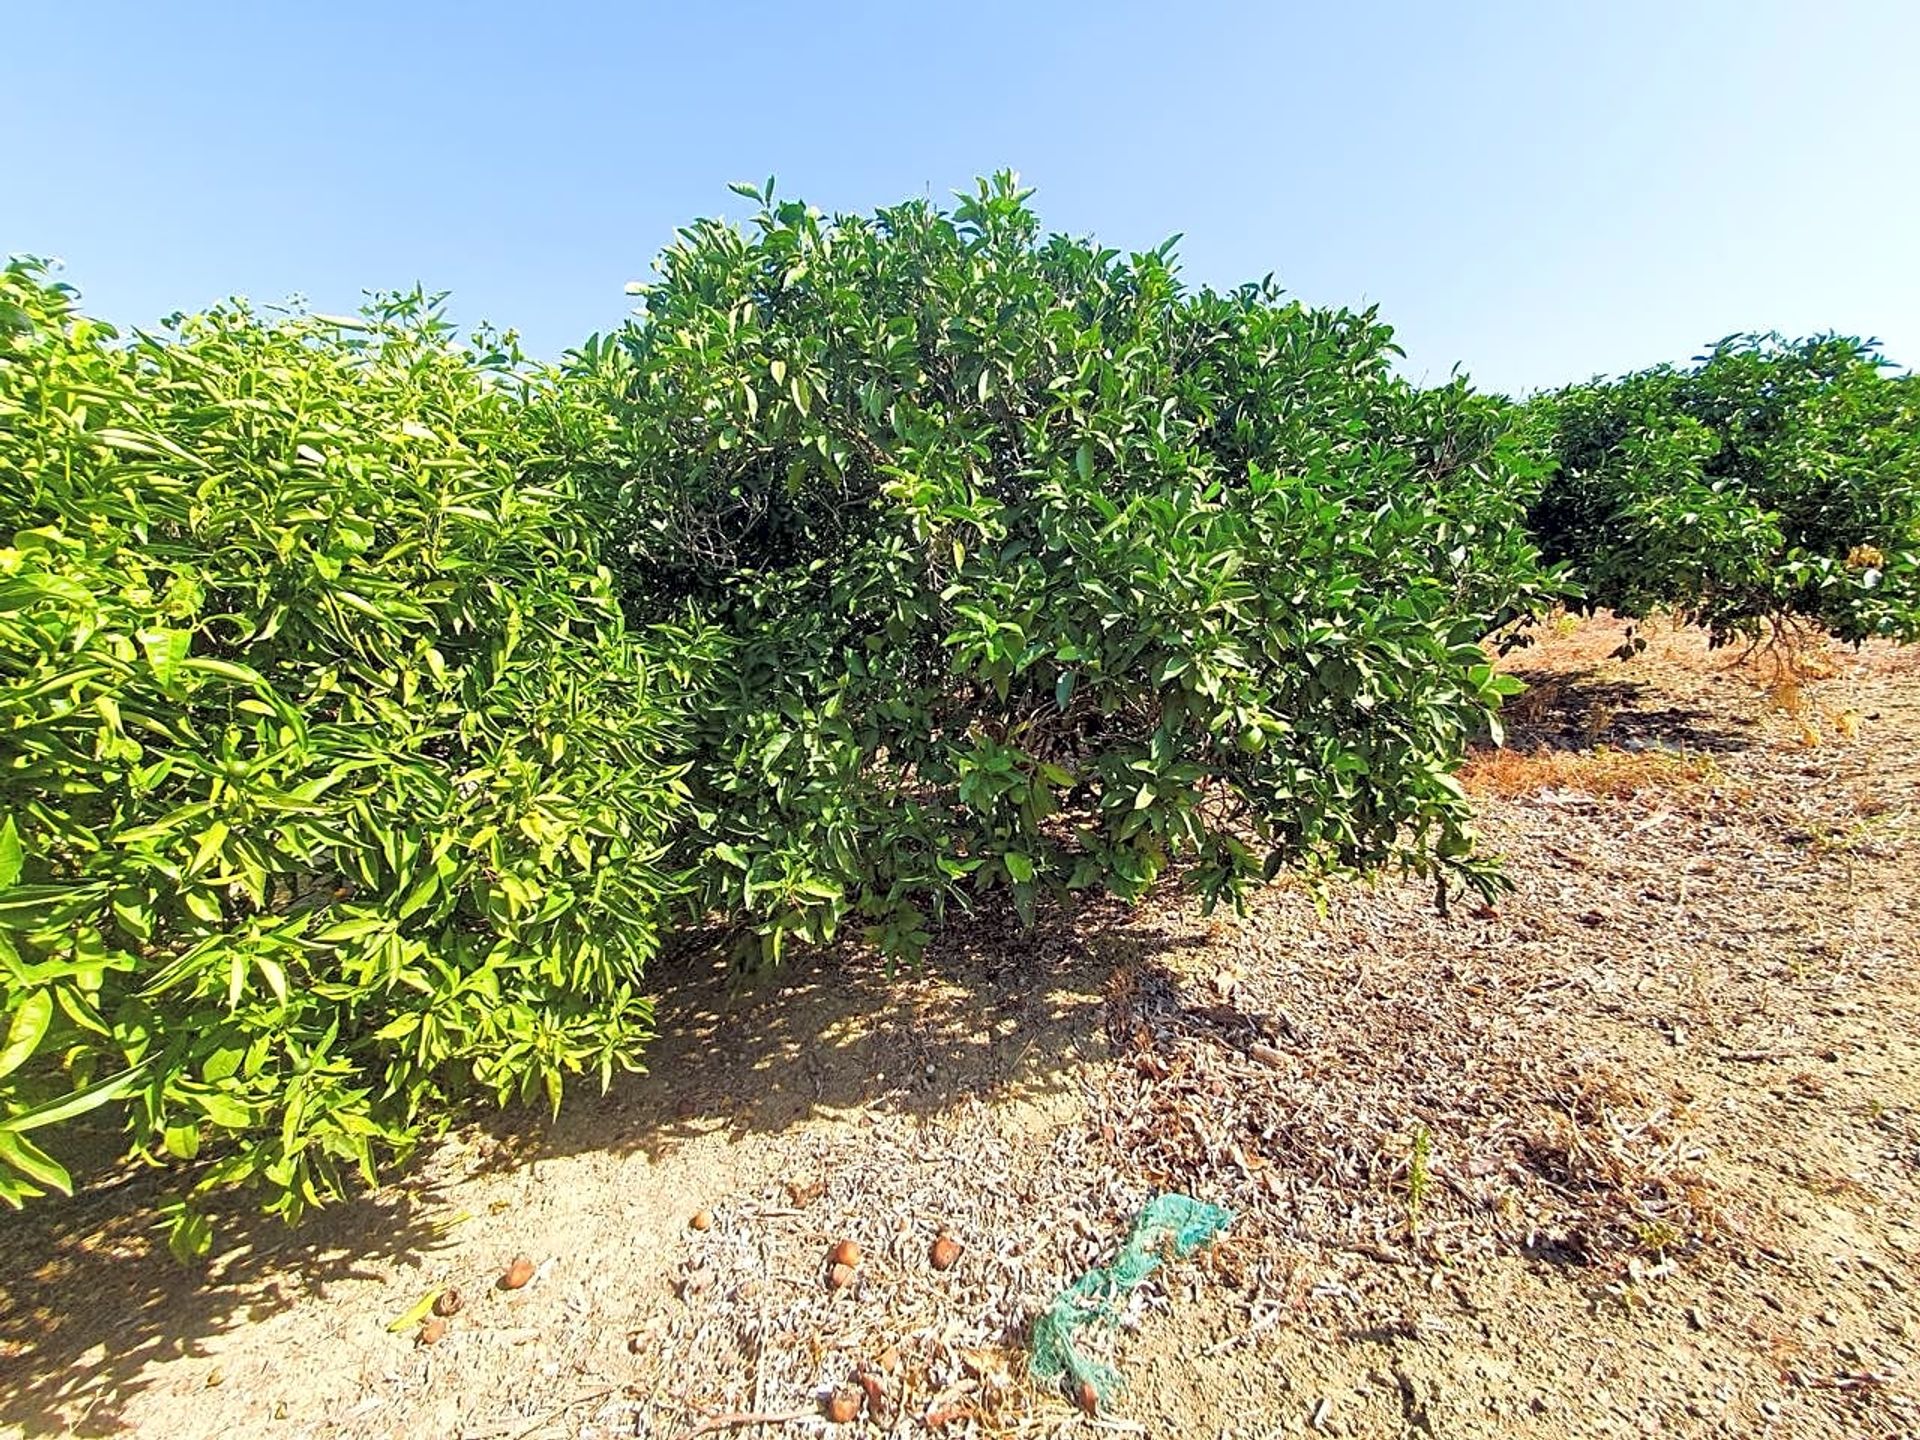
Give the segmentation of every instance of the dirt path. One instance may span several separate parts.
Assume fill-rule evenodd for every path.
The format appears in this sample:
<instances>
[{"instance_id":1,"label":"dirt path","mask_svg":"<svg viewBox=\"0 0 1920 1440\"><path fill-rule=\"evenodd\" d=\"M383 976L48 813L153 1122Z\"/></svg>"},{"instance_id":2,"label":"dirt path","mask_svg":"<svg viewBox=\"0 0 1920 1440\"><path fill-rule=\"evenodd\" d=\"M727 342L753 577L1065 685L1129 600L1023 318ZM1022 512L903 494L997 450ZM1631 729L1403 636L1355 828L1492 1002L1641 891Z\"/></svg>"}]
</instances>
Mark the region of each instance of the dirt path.
<instances>
[{"instance_id":1,"label":"dirt path","mask_svg":"<svg viewBox=\"0 0 1920 1440\"><path fill-rule=\"evenodd\" d=\"M803 1417L735 1435L1128 1433L1155 1436L1904 1436L1920 1430L1912 1381L1920 1322L1920 654L1840 653L1791 716L1689 636L1662 634L1630 665L1609 660L1614 628L1591 622L1513 658L1533 683L1504 752L1480 756L1466 777L1516 889L1491 907L1456 900L1442 918L1426 886L1341 887L1325 904L1276 888L1244 919L1200 917L1176 895L1134 912L1101 907L1024 937L986 920L952 935L923 971L892 978L863 955L820 956L745 997L708 972L667 977L652 1073L549 1124L524 1115L457 1136L392 1187L291 1232L235 1216L204 1273L174 1268L137 1215L147 1176L68 1208L6 1219L10 1261L0 1281L0 1433L198 1436L679 1436L729 1412ZM1133 1291L1115 1333L1090 1347L1127 1377L1096 1423L1026 1375L1026 1328L1068 1282L1111 1257L1141 1203L1171 1189L1232 1210L1225 1240ZM386 1325L446 1284L467 1296L438 1345ZM858 1425L828 1426L816 1395L868 1366L878 1403ZM847 1237L865 1251L851 1286L824 1283L827 1248ZM508 1294L491 1282L517 1253L537 1261L535 1282ZM949 1271L927 1260L941 1230L962 1247Z\"/></svg>"}]
</instances>

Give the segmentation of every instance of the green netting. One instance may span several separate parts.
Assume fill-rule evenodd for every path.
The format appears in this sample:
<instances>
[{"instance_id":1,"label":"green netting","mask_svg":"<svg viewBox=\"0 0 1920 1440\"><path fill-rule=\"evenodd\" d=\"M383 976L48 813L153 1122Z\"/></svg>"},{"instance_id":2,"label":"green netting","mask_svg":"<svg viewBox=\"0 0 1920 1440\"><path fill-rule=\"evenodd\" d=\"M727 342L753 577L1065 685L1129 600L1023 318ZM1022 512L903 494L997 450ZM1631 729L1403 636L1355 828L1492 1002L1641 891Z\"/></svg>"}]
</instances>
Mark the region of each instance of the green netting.
<instances>
[{"instance_id":1,"label":"green netting","mask_svg":"<svg viewBox=\"0 0 1920 1440\"><path fill-rule=\"evenodd\" d=\"M1090 1271L1065 1290L1034 1326L1031 1369L1035 1379L1051 1385L1068 1376L1074 1383L1091 1382L1104 1401L1121 1382L1118 1372L1083 1355L1074 1344L1074 1335L1089 1324L1112 1324L1118 1319L1118 1301L1156 1270L1163 1258L1186 1256L1224 1229L1232 1217L1227 1211L1181 1194L1167 1194L1154 1197L1143 1209L1119 1254L1110 1265Z\"/></svg>"}]
</instances>

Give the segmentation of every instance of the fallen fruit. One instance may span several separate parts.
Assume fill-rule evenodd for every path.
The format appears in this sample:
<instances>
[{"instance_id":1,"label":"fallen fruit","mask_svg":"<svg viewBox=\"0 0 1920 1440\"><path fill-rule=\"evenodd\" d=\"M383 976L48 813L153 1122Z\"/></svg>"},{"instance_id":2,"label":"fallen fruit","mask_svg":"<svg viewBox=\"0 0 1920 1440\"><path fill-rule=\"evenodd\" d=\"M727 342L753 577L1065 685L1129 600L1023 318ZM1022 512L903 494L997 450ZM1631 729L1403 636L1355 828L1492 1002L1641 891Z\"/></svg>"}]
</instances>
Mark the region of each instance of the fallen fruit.
<instances>
[{"instance_id":1,"label":"fallen fruit","mask_svg":"<svg viewBox=\"0 0 1920 1440\"><path fill-rule=\"evenodd\" d=\"M958 1347L954 1352L968 1374L991 1385L1004 1385L1010 1380L1004 1355L998 1349L990 1347Z\"/></svg>"},{"instance_id":2,"label":"fallen fruit","mask_svg":"<svg viewBox=\"0 0 1920 1440\"><path fill-rule=\"evenodd\" d=\"M962 1248L958 1242L943 1232L934 1240L930 1249L929 1260L935 1270L944 1271L950 1269L958 1260Z\"/></svg>"},{"instance_id":3,"label":"fallen fruit","mask_svg":"<svg viewBox=\"0 0 1920 1440\"><path fill-rule=\"evenodd\" d=\"M1079 1408L1089 1416L1097 1414L1099 1400L1098 1391L1091 1380L1083 1379L1079 1383L1076 1397Z\"/></svg>"},{"instance_id":4,"label":"fallen fruit","mask_svg":"<svg viewBox=\"0 0 1920 1440\"><path fill-rule=\"evenodd\" d=\"M705 1232L711 1229L713 1221L713 1217L710 1211L705 1208L695 1211L688 1222L691 1229L697 1232Z\"/></svg>"},{"instance_id":5,"label":"fallen fruit","mask_svg":"<svg viewBox=\"0 0 1920 1440\"><path fill-rule=\"evenodd\" d=\"M884 1383L879 1373L871 1369L863 1368L854 1377L865 1394L868 1408L877 1416L884 1411L887 1402Z\"/></svg>"},{"instance_id":6,"label":"fallen fruit","mask_svg":"<svg viewBox=\"0 0 1920 1440\"><path fill-rule=\"evenodd\" d=\"M460 1291L455 1287L449 1286L435 1297L432 1308L434 1316L449 1317L458 1313L462 1307L464 1302Z\"/></svg>"},{"instance_id":7,"label":"fallen fruit","mask_svg":"<svg viewBox=\"0 0 1920 1440\"><path fill-rule=\"evenodd\" d=\"M850 1239L842 1239L834 1245L830 1253L830 1258L833 1263L850 1267L856 1267L860 1264L863 1253L858 1243Z\"/></svg>"},{"instance_id":8,"label":"fallen fruit","mask_svg":"<svg viewBox=\"0 0 1920 1440\"><path fill-rule=\"evenodd\" d=\"M859 1416L862 1397L856 1392L839 1388L826 1399L824 1406L825 1413L830 1422L838 1424L850 1423Z\"/></svg>"},{"instance_id":9,"label":"fallen fruit","mask_svg":"<svg viewBox=\"0 0 1920 1440\"><path fill-rule=\"evenodd\" d=\"M445 1318L436 1316L426 1320L421 1326L416 1339L420 1345L435 1345L447 1334L448 1326Z\"/></svg>"},{"instance_id":10,"label":"fallen fruit","mask_svg":"<svg viewBox=\"0 0 1920 1440\"><path fill-rule=\"evenodd\" d=\"M830 1265L828 1276L828 1284L835 1289L843 1289L850 1285L856 1276L853 1266L838 1262Z\"/></svg>"},{"instance_id":11,"label":"fallen fruit","mask_svg":"<svg viewBox=\"0 0 1920 1440\"><path fill-rule=\"evenodd\" d=\"M529 1257L522 1255L513 1259L497 1283L502 1290L517 1290L524 1287L533 1278L535 1266Z\"/></svg>"},{"instance_id":12,"label":"fallen fruit","mask_svg":"<svg viewBox=\"0 0 1920 1440\"><path fill-rule=\"evenodd\" d=\"M824 1195L825 1181L816 1179L809 1181L789 1180L785 1185L791 1204L796 1207L805 1207Z\"/></svg>"},{"instance_id":13,"label":"fallen fruit","mask_svg":"<svg viewBox=\"0 0 1920 1440\"><path fill-rule=\"evenodd\" d=\"M693 1268L681 1279L678 1286L678 1293L682 1300L689 1301L710 1290L715 1280L712 1272L704 1268Z\"/></svg>"}]
</instances>

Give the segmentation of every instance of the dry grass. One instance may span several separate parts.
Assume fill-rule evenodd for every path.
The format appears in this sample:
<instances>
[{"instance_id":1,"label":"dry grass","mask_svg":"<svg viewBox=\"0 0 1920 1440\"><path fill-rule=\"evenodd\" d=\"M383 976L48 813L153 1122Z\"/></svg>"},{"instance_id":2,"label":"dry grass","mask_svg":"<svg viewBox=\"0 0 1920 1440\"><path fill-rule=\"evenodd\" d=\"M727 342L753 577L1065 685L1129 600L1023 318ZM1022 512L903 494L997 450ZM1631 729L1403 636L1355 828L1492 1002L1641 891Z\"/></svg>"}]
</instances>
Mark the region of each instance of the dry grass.
<instances>
[{"instance_id":1,"label":"dry grass","mask_svg":"<svg viewBox=\"0 0 1920 1440\"><path fill-rule=\"evenodd\" d=\"M1648 793L1685 793L1711 788L1720 772L1710 756L1655 747L1633 751L1605 746L1571 750L1542 747L1530 753L1505 748L1482 751L1473 756L1459 774L1463 784L1474 793L1512 799L1551 790L1571 791L1604 799L1629 799Z\"/></svg>"}]
</instances>

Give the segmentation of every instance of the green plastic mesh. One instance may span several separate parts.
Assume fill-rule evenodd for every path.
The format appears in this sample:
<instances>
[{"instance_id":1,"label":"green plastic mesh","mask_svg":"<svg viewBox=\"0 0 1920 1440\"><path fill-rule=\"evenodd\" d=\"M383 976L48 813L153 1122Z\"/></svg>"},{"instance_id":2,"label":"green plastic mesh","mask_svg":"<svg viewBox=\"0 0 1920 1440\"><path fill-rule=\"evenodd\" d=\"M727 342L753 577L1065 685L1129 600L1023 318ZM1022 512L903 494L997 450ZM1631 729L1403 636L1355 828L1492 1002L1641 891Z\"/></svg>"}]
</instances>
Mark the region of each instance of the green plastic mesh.
<instances>
[{"instance_id":1,"label":"green plastic mesh","mask_svg":"<svg viewBox=\"0 0 1920 1440\"><path fill-rule=\"evenodd\" d=\"M1035 1379L1051 1385L1068 1376L1076 1389L1081 1382L1091 1382L1104 1402L1121 1382L1117 1371L1084 1355L1075 1345L1073 1337L1087 1325L1116 1323L1119 1301L1152 1274L1164 1258L1184 1257L1216 1236L1232 1219L1227 1211L1178 1193L1156 1196L1144 1207L1119 1254L1110 1265L1087 1272L1065 1291L1034 1324L1031 1369Z\"/></svg>"}]
</instances>

